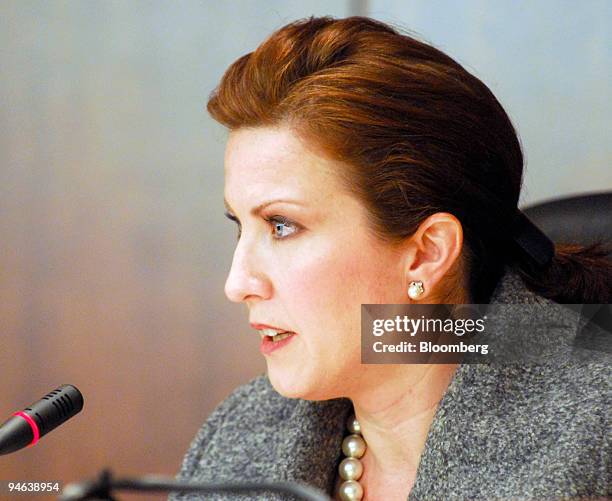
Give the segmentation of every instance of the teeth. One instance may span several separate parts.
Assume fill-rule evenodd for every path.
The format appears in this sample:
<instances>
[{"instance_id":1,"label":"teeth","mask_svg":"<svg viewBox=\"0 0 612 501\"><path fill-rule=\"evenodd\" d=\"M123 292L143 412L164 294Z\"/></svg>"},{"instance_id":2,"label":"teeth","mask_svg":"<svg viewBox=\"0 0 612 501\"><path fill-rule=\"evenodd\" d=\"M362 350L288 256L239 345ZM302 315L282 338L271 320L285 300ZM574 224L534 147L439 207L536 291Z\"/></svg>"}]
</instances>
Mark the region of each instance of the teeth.
<instances>
[{"instance_id":1,"label":"teeth","mask_svg":"<svg viewBox=\"0 0 612 501\"><path fill-rule=\"evenodd\" d=\"M280 333L286 332L287 331L282 331L269 328L265 328L260 330L260 333L265 336L268 336L272 337Z\"/></svg>"},{"instance_id":2,"label":"teeth","mask_svg":"<svg viewBox=\"0 0 612 501\"><path fill-rule=\"evenodd\" d=\"M276 335L273 337L273 341L276 342L286 338L292 335L292 333L288 332L284 333L283 333Z\"/></svg>"},{"instance_id":3,"label":"teeth","mask_svg":"<svg viewBox=\"0 0 612 501\"><path fill-rule=\"evenodd\" d=\"M293 332L283 331L279 331L272 329L267 328L265 329L261 329L260 332L261 337L268 336L272 338L274 342L279 341L293 334Z\"/></svg>"}]
</instances>

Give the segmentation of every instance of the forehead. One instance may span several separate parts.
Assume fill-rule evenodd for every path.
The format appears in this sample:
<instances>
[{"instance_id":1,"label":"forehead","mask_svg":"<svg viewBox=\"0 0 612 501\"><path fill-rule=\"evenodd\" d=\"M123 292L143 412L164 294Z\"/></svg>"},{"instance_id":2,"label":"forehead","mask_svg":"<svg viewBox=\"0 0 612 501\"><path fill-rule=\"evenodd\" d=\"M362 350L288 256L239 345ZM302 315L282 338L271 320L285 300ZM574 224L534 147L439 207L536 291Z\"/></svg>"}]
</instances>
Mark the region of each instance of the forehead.
<instances>
[{"instance_id":1,"label":"forehead","mask_svg":"<svg viewBox=\"0 0 612 501\"><path fill-rule=\"evenodd\" d=\"M309 195L329 193L340 189L335 173L339 166L334 162L317 155L305 147L296 134L288 128L276 128L261 127L239 129L230 133L225 153L225 173L226 191L229 198L252 192L256 193L262 189L266 190L266 195L272 195L272 191L280 190L283 194Z\"/></svg>"}]
</instances>

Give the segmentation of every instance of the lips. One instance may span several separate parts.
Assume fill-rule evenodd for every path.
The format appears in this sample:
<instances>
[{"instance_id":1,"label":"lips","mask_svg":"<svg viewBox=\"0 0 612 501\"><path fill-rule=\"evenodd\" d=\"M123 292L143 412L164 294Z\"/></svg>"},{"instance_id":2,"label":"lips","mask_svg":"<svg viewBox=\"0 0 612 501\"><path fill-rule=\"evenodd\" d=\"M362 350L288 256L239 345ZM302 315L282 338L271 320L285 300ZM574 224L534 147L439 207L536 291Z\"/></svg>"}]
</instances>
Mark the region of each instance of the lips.
<instances>
[{"instance_id":1,"label":"lips","mask_svg":"<svg viewBox=\"0 0 612 501\"><path fill-rule=\"evenodd\" d=\"M259 331L266 329L270 329L276 331L278 334L286 332L294 332L288 329L283 328L269 325L265 324L255 323L250 323L251 327Z\"/></svg>"}]
</instances>

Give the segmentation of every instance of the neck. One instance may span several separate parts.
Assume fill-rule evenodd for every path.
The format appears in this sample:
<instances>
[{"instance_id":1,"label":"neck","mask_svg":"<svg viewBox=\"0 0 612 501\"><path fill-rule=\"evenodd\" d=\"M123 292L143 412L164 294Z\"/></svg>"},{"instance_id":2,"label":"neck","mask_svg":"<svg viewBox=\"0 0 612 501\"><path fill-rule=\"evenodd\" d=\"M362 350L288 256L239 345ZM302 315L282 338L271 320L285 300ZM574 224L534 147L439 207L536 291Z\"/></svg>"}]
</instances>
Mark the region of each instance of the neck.
<instances>
[{"instance_id":1,"label":"neck","mask_svg":"<svg viewBox=\"0 0 612 501\"><path fill-rule=\"evenodd\" d=\"M361 386L360 390L349 397L352 401L367 447L364 464L372 472L380 472L386 474L410 471L416 472L431 424L440 401L444 395L454 375L457 365L403 365L375 366L368 380L370 384Z\"/></svg>"}]
</instances>

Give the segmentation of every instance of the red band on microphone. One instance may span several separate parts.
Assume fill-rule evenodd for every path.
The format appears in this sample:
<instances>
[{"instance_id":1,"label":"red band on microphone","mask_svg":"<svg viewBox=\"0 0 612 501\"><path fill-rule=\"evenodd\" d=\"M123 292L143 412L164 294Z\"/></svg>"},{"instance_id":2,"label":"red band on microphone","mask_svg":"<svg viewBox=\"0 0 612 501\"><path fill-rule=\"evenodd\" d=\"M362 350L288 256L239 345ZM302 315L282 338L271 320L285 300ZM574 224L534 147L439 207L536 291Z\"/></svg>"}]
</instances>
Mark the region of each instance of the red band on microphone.
<instances>
[{"instance_id":1,"label":"red band on microphone","mask_svg":"<svg viewBox=\"0 0 612 501\"><path fill-rule=\"evenodd\" d=\"M19 416L26 420L26 421L30 426L32 430L33 434L33 438L32 442L27 446L30 447L36 444L40 437L39 429L36 423L29 415L22 411L18 411L13 415Z\"/></svg>"}]
</instances>

